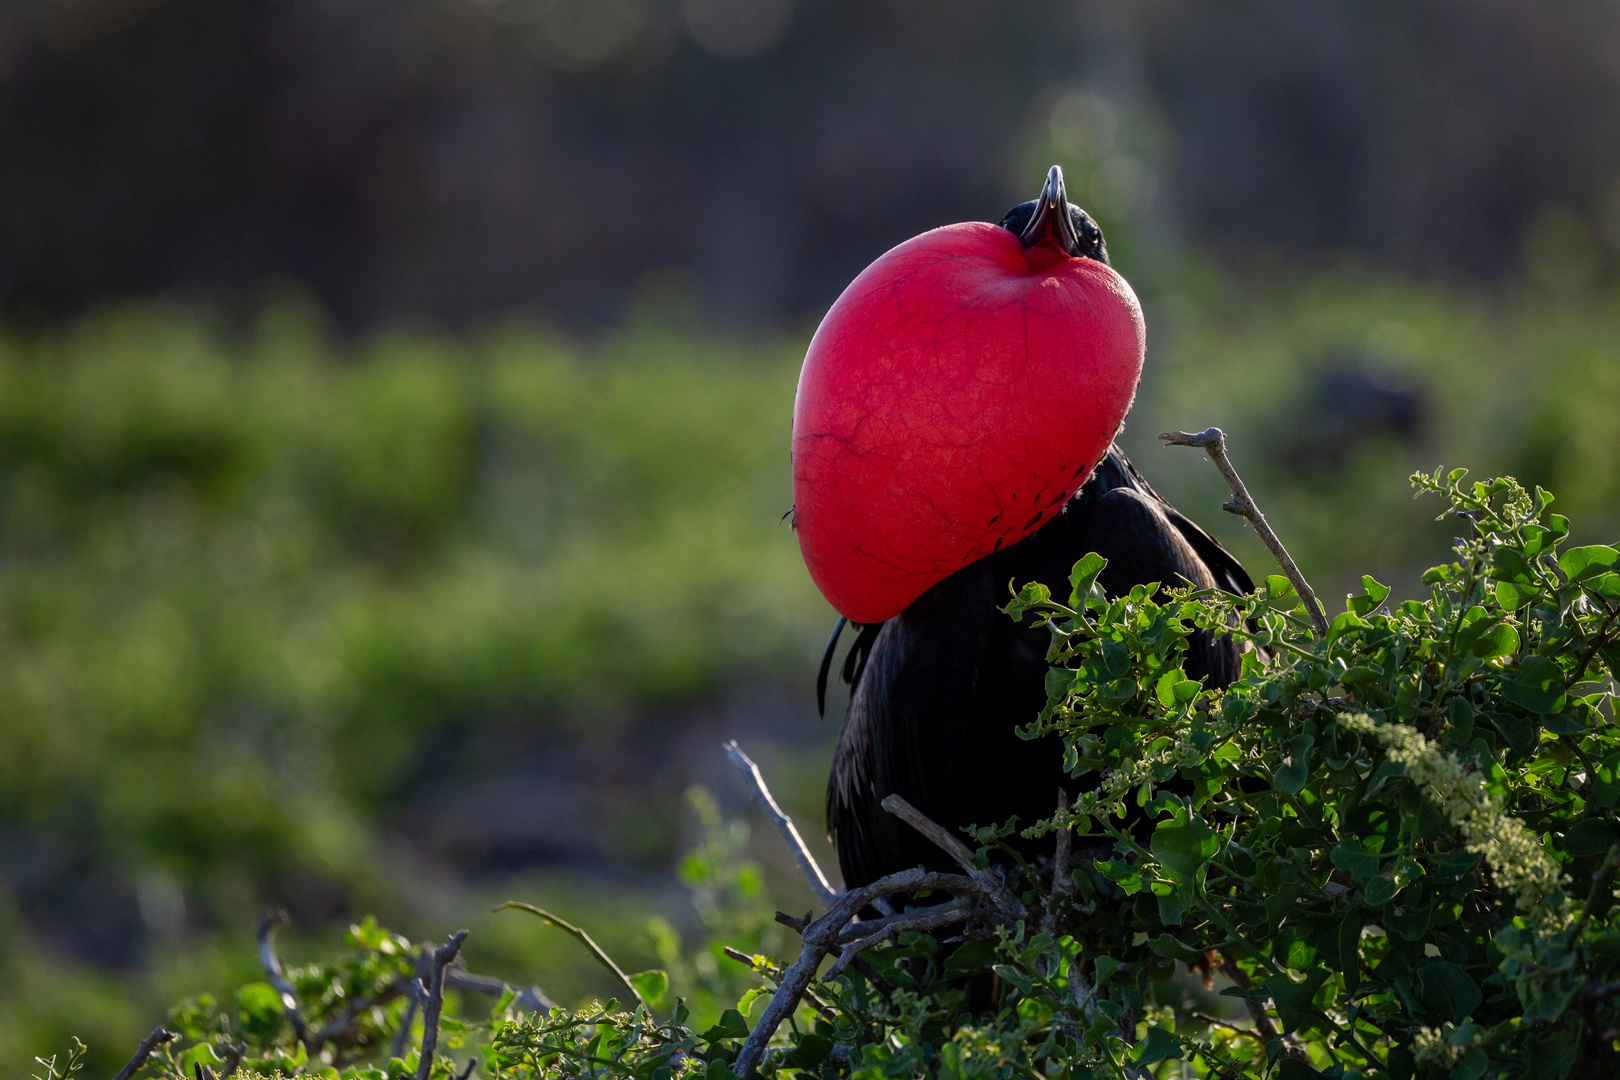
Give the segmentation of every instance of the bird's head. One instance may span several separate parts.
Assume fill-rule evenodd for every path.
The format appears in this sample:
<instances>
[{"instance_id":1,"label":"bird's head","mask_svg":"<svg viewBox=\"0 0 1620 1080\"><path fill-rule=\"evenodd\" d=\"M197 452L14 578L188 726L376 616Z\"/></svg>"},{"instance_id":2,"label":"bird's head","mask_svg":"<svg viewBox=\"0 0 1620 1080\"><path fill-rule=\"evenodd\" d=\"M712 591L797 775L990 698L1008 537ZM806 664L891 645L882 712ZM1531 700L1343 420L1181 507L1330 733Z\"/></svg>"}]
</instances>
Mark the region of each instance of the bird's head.
<instances>
[{"instance_id":1,"label":"bird's head","mask_svg":"<svg viewBox=\"0 0 1620 1080\"><path fill-rule=\"evenodd\" d=\"M1037 198L1015 206L999 222L999 226L1013 232L1027 251L1041 244L1051 245L1070 256L1089 258L1107 265L1109 258L1102 230L1086 211L1068 202L1061 168L1054 164L1050 169L1041 193Z\"/></svg>"}]
</instances>

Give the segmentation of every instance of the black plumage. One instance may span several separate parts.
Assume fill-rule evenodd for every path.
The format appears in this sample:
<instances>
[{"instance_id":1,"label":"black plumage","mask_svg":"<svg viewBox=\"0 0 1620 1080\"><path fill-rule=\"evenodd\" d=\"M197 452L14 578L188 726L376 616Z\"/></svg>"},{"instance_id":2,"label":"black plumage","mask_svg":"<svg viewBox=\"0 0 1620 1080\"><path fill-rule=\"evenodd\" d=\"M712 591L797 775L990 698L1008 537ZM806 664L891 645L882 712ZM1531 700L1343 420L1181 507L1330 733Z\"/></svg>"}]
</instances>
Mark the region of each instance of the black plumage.
<instances>
[{"instance_id":1,"label":"black plumage","mask_svg":"<svg viewBox=\"0 0 1620 1080\"><path fill-rule=\"evenodd\" d=\"M1024 741L1014 731L1034 719L1044 704L1049 636L1028 618L1020 625L997 609L1009 600L1008 583L1040 582L1065 597L1072 565L1091 550L1109 560L1099 580L1109 595L1120 595L1139 583L1190 584L1242 593L1254 587L1241 565L1214 540L1160 497L1115 446L1060 515L1029 538L964 568L931 588L896 618L862 629L844 668L854 688L828 781L827 814L846 888L919 864L942 870L952 869L943 853L879 806L883 797L896 792L948 829L1003 822L1015 813L1026 825L1053 813L1060 783L1065 783L1061 743L1055 737ZM1223 687L1239 675L1240 660L1232 639L1201 633L1192 639L1184 667L1190 677Z\"/></svg>"}]
</instances>

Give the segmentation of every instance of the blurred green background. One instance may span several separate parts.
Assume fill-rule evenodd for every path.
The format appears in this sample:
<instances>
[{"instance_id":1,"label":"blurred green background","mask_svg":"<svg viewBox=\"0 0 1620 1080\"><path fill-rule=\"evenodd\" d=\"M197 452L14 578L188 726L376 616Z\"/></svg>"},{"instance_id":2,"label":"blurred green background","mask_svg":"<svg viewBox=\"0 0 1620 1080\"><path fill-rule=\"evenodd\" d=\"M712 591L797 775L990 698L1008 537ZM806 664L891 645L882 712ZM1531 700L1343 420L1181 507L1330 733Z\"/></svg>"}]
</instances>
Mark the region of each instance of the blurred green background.
<instances>
[{"instance_id":1,"label":"blurred green background","mask_svg":"<svg viewBox=\"0 0 1620 1080\"><path fill-rule=\"evenodd\" d=\"M809 896L718 750L739 738L827 863L820 794L844 699L815 716L812 680L833 614L806 577L789 525L788 431L797 369L816 319L844 282L894 240L950 219L998 217L1059 160L1145 303L1149 364L1123 445L1159 490L1265 574L1264 550L1218 507L1228 493L1203 455L1159 447L1156 431L1221 425L1250 488L1330 606L1365 572L1408 592L1452 534L1404 483L1412 469L1459 464L1549 487L1583 540L1612 540L1620 526L1620 153L1610 134L1620 72L1593 43L1615 17L1587 6L1529 16L1510 6L1326 4L1316 16L1241 4L1224 21L1184 4L939 8L764 3L739 23L725 3L479 3L231 5L79 0L0 13L0 456L0 1072L15 1076L77 1034L109 1074L174 999L252 977L252 926L267 905L286 906L285 955L313 957L365 913L423 939L471 925L470 963L570 1002L614 989L563 934L488 908L510 897L536 902L584 925L630 970L674 962L670 939L701 932L682 855L705 841L687 789L699 784L755 830L725 834L760 864L772 903L802 911ZM628 175L644 198L618 214L600 196Z\"/></svg>"}]
</instances>

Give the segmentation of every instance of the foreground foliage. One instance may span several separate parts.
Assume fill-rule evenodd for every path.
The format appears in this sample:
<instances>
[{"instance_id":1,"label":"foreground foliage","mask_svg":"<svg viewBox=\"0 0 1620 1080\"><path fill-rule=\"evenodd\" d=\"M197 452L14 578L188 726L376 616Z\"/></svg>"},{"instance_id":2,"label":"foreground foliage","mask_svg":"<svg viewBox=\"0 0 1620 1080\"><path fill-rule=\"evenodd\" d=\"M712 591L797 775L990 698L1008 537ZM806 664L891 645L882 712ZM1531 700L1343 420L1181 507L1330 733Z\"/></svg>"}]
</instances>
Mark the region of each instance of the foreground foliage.
<instances>
[{"instance_id":1,"label":"foreground foliage","mask_svg":"<svg viewBox=\"0 0 1620 1080\"><path fill-rule=\"evenodd\" d=\"M1287 579L1272 576L1253 597L1144 587L1110 601L1095 583L1104 562L1092 555L1076 565L1067 604L1030 584L1007 609L1051 628L1049 703L1026 734L1061 736L1079 797L1028 834L1073 830L1072 872L1008 863L1030 917L1013 925L981 923L953 942L913 933L865 953L868 964L816 985L768 1052L762 1071L784 1076L1125 1077L1186 1069L1209 1076L1445 1077L1612 1075L1620 1023L1620 935L1613 875L1620 862L1620 730L1614 725L1612 677L1620 666L1620 555L1613 546L1568 546L1568 522L1509 478L1465 485L1460 472L1413 477L1418 490L1443 497L1462 532L1454 561L1426 573L1427 598L1398 603L1371 577L1319 638ZM780 961L757 953L747 958L764 983L699 1025L659 971L628 978L636 1002L526 1013L508 993L489 1014L445 1021L442 1059L422 1070L410 1031L392 1061L382 1049L406 1014L404 999L375 1007L317 1059L291 1036L279 998L265 983L243 987L232 1010L194 1001L174 1014L183 1036L148 1062L148 1076L195 1076L244 1054L243 1071L371 1078L461 1075L469 1051L484 1077L729 1077L756 1008L780 978ZM352 932L350 959L297 972L297 995L330 1015L411 975L412 945L369 924ZM1179 658L1198 629L1233 633L1246 647L1242 679L1221 693L1185 678ZM976 830L980 861L1002 861L1013 822ZM993 1005L970 1010L972 986L990 984ZM717 926L758 936L758 919ZM1199 994L1200 973L1220 994Z\"/></svg>"}]
</instances>

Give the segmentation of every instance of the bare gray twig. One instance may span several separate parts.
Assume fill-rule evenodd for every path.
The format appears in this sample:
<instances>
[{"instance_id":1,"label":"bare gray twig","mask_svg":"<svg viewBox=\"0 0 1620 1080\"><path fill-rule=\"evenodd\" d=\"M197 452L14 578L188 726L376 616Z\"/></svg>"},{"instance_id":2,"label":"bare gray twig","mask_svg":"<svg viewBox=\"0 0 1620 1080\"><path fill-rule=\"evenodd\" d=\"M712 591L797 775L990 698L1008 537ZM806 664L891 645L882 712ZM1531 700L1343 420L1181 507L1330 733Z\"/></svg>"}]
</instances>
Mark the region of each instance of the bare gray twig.
<instances>
[{"instance_id":1,"label":"bare gray twig","mask_svg":"<svg viewBox=\"0 0 1620 1080\"><path fill-rule=\"evenodd\" d=\"M835 979L850 965L860 952L878 945L887 940L895 940L901 932L928 931L968 920L981 913L972 909L961 897L953 901L885 919L882 928L865 936L853 937L844 942L840 955L823 977L823 982ZM867 924L859 923L850 928L865 928ZM843 938L851 932L847 930L839 938Z\"/></svg>"},{"instance_id":2,"label":"bare gray twig","mask_svg":"<svg viewBox=\"0 0 1620 1080\"><path fill-rule=\"evenodd\" d=\"M113 1080L129 1080L146 1062L157 1047L174 1039L178 1036L159 1025L139 1045L135 1053Z\"/></svg>"},{"instance_id":3,"label":"bare gray twig","mask_svg":"<svg viewBox=\"0 0 1620 1080\"><path fill-rule=\"evenodd\" d=\"M246 1049L245 1044L234 1044L228 1043L217 1051L225 1056L225 1067L219 1075L227 1080L236 1073L239 1068Z\"/></svg>"},{"instance_id":4,"label":"bare gray twig","mask_svg":"<svg viewBox=\"0 0 1620 1080\"><path fill-rule=\"evenodd\" d=\"M1072 830L1066 825L1057 831L1054 854L1052 895L1060 901L1069 894L1073 886L1071 871ZM1065 814L1069 810L1070 802L1066 789L1059 787L1057 801L1059 814Z\"/></svg>"},{"instance_id":5,"label":"bare gray twig","mask_svg":"<svg viewBox=\"0 0 1620 1080\"><path fill-rule=\"evenodd\" d=\"M975 866L972 851L959 839L924 815L900 795L892 794L883 799L880 804L884 810L900 818L942 849L977 882L982 886L991 902L1001 914L1015 919L1023 914L1023 907L997 874Z\"/></svg>"},{"instance_id":6,"label":"bare gray twig","mask_svg":"<svg viewBox=\"0 0 1620 1080\"><path fill-rule=\"evenodd\" d=\"M971 900L966 897L957 897L942 904L916 909L874 919L850 923L839 935L839 943L843 944L881 932L891 925L907 923L908 930L910 921L923 916L935 916L957 911L968 912L971 907Z\"/></svg>"},{"instance_id":7,"label":"bare gray twig","mask_svg":"<svg viewBox=\"0 0 1620 1080\"><path fill-rule=\"evenodd\" d=\"M1221 471L1233 493L1233 498L1221 507L1226 511L1246 518L1253 526L1298 592L1319 635L1326 636L1329 626L1325 613L1308 583L1250 495L1226 454L1224 433L1219 428L1211 427L1200 433L1176 432L1159 433L1158 438L1169 445L1199 447L1205 449Z\"/></svg>"},{"instance_id":8,"label":"bare gray twig","mask_svg":"<svg viewBox=\"0 0 1620 1080\"><path fill-rule=\"evenodd\" d=\"M892 874L857 889L847 890L826 914L815 920L802 920L779 913L776 921L800 931L805 943L799 958L788 968L775 995L747 1039L735 1065L737 1075L744 1078L757 1067L776 1028L796 1008L822 960L839 944L839 937L851 920L877 897L897 893L933 891L973 897L993 907L991 889L974 878L928 871L921 867ZM900 918L886 925L897 931L909 929ZM927 911L918 914L927 917Z\"/></svg>"},{"instance_id":9,"label":"bare gray twig","mask_svg":"<svg viewBox=\"0 0 1620 1080\"><path fill-rule=\"evenodd\" d=\"M479 975L460 969L453 968L445 972L445 984L447 988L498 997L510 990L516 994L516 1003L523 1008L544 1013L556 1008L556 1004L538 986L516 987L495 978Z\"/></svg>"},{"instance_id":10,"label":"bare gray twig","mask_svg":"<svg viewBox=\"0 0 1620 1080\"><path fill-rule=\"evenodd\" d=\"M293 1028L295 1037L310 1050L316 1049L309 1042L306 1023L300 1011L294 989L286 978L274 944L274 931L276 926L288 919L285 909L275 908L265 913L258 922L257 935L261 965L266 972L270 982L280 997L283 1008Z\"/></svg>"},{"instance_id":11,"label":"bare gray twig","mask_svg":"<svg viewBox=\"0 0 1620 1080\"><path fill-rule=\"evenodd\" d=\"M752 798L759 804L789 847L802 872L822 903L830 905L841 895L830 883L806 845L791 818L782 811L774 799L757 764L744 753L735 740L723 744L723 750L750 786Z\"/></svg>"},{"instance_id":12,"label":"bare gray twig","mask_svg":"<svg viewBox=\"0 0 1620 1080\"><path fill-rule=\"evenodd\" d=\"M431 963L431 981L417 992L422 995L424 1027L416 1076L416 1080L428 1080L436 1054L443 1000L446 967L455 959L470 931L464 929L453 934L444 945L433 952Z\"/></svg>"},{"instance_id":13,"label":"bare gray twig","mask_svg":"<svg viewBox=\"0 0 1620 1080\"><path fill-rule=\"evenodd\" d=\"M777 991L744 1043L735 1067L736 1075L746 1078L757 1070L768 1044L782 1021L798 1006L823 959L837 947L841 958L828 973L830 979L855 959L859 949L882 942L885 936L912 930L929 930L973 917L991 916L995 922L1009 923L1025 916L1027 911L996 874L973 866L972 852L961 842L898 795L889 795L881 805L937 844L967 871L967 876L932 872L920 867L891 874L868 885L846 890L822 917L798 919L778 913L777 921L799 930L805 945L799 957L784 973ZM950 902L938 906L884 918L878 933L846 940L846 928L861 910L883 895L939 891L961 899L974 899L988 906L989 912Z\"/></svg>"}]
</instances>

